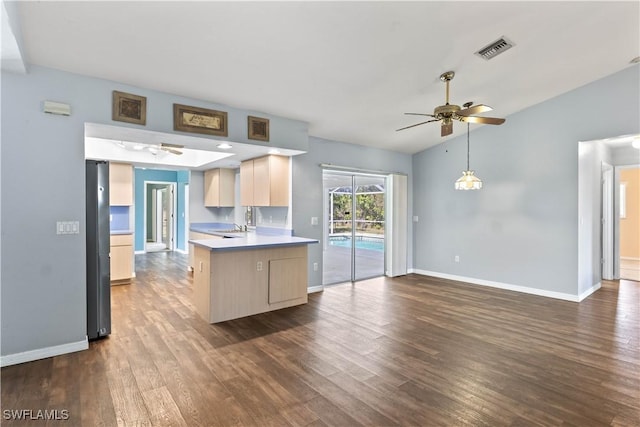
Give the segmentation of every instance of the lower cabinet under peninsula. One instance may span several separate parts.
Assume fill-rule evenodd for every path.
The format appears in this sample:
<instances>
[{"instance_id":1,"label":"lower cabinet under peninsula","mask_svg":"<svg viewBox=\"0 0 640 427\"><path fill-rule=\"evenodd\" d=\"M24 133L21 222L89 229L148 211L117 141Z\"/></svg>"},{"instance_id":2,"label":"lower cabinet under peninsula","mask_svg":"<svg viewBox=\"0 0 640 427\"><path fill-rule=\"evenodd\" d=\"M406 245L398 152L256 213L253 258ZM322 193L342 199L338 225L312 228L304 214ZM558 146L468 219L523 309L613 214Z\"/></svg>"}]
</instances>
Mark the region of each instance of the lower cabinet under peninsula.
<instances>
[{"instance_id":1,"label":"lower cabinet under peninsula","mask_svg":"<svg viewBox=\"0 0 640 427\"><path fill-rule=\"evenodd\" d=\"M262 246L216 250L196 243L194 258L194 279L193 302L198 314L210 323L215 323L279 309L307 303L307 244L318 242L308 239L302 239L308 241L302 244L278 246ZM224 243L235 239L223 239ZM209 245L217 241L208 240Z\"/></svg>"}]
</instances>

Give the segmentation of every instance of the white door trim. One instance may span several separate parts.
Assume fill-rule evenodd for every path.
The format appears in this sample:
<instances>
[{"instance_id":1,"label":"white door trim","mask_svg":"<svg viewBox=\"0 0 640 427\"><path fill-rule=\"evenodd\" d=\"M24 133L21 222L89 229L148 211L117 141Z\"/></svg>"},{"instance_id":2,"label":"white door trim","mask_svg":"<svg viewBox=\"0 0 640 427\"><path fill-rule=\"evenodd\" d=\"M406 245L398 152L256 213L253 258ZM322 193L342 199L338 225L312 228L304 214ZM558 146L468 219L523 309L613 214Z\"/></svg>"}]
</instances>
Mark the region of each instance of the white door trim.
<instances>
[{"instance_id":1,"label":"white door trim","mask_svg":"<svg viewBox=\"0 0 640 427\"><path fill-rule=\"evenodd\" d=\"M177 182L144 180L143 185L144 196L143 201L143 252L146 252L147 232L147 185L152 184L167 185L171 190L173 195L171 199L171 214L172 220L170 226L170 237L171 243L170 248L171 252L176 250L177 232Z\"/></svg>"}]
</instances>

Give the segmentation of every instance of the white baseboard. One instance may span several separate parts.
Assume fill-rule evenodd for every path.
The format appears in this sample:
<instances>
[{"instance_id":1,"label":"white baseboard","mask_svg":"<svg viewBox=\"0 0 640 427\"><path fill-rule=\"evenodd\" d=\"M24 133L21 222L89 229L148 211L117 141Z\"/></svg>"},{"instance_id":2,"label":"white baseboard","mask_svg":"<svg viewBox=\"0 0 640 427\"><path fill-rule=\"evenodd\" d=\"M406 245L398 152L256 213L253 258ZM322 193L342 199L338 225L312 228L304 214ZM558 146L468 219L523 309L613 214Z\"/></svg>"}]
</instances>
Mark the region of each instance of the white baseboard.
<instances>
[{"instance_id":1,"label":"white baseboard","mask_svg":"<svg viewBox=\"0 0 640 427\"><path fill-rule=\"evenodd\" d=\"M176 252L187 255L189 254L189 252L182 249L175 249L175 253Z\"/></svg>"},{"instance_id":2,"label":"white baseboard","mask_svg":"<svg viewBox=\"0 0 640 427\"><path fill-rule=\"evenodd\" d=\"M323 291L324 287L325 286L320 285L318 286L308 287L308 294L319 292Z\"/></svg>"},{"instance_id":3,"label":"white baseboard","mask_svg":"<svg viewBox=\"0 0 640 427\"><path fill-rule=\"evenodd\" d=\"M138 255L139 254L144 254L147 252L144 250L137 250L139 251L135 251L134 254Z\"/></svg>"},{"instance_id":4,"label":"white baseboard","mask_svg":"<svg viewBox=\"0 0 640 427\"><path fill-rule=\"evenodd\" d=\"M486 280L448 274L417 269L411 269L411 272L418 274L469 283L484 286L508 290L530 294L546 297L575 302L580 302L579 296L570 294L544 290L522 286ZM597 289L593 289L590 293Z\"/></svg>"},{"instance_id":5,"label":"white baseboard","mask_svg":"<svg viewBox=\"0 0 640 427\"><path fill-rule=\"evenodd\" d=\"M634 257L625 257L621 256L620 259L620 260L633 261L640 261L640 258Z\"/></svg>"},{"instance_id":6,"label":"white baseboard","mask_svg":"<svg viewBox=\"0 0 640 427\"><path fill-rule=\"evenodd\" d=\"M585 291L581 294L580 294L578 298L578 302L582 301L596 291L601 288L601 282L598 282L593 286Z\"/></svg>"},{"instance_id":7,"label":"white baseboard","mask_svg":"<svg viewBox=\"0 0 640 427\"><path fill-rule=\"evenodd\" d=\"M12 354L0 356L0 366L3 367L42 359L46 358L88 349L89 348L87 336L85 339L80 341L49 347Z\"/></svg>"}]
</instances>

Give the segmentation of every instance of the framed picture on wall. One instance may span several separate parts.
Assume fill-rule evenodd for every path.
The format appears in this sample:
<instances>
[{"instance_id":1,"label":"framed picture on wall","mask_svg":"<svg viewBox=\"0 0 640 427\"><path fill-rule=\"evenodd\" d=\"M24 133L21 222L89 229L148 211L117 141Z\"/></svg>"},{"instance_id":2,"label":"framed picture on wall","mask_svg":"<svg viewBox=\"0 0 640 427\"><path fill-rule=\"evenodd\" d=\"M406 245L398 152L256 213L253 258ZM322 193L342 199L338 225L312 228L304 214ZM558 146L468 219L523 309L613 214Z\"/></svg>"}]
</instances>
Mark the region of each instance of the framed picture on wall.
<instances>
[{"instance_id":1,"label":"framed picture on wall","mask_svg":"<svg viewBox=\"0 0 640 427\"><path fill-rule=\"evenodd\" d=\"M227 117L227 112L213 110L189 106L178 104L174 104L174 130L186 132L199 133L218 136L228 136Z\"/></svg>"},{"instance_id":2,"label":"framed picture on wall","mask_svg":"<svg viewBox=\"0 0 640 427\"><path fill-rule=\"evenodd\" d=\"M146 97L113 90L112 95L112 120L142 125L146 125Z\"/></svg>"},{"instance_id":3,"label":"framed picture on wall","mask_svg":"<svg viewBox=\"0 0 640 427\"><path fill-rule=\"evenodd\" d=\"M252 116L248 116L248 138L250 139L264 141L269 141L269 119L256 117Z\"/></svg>"}]
</instances>

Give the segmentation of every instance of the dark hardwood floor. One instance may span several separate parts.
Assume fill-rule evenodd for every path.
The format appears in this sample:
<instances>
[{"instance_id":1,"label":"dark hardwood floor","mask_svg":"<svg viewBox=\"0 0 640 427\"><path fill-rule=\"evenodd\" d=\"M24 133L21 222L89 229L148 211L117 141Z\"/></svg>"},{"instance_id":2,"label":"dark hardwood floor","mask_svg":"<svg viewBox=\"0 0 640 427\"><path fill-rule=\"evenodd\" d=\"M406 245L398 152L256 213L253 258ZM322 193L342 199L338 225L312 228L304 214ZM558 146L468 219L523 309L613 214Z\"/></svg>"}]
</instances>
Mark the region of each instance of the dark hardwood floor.
<instances>
[{"instance_id":1,"label":"dark hardwood floor","mask_svg":"<svg viewBox=\"0 0 640 427\"><path fill-rule=\"evenodd\" d=\"M186 272L186 256L169 253L153 253L137 257L137 279L133 284L112 288L112 336L89 344L90 350L1 369L3 425L62 425L87 426L146 425L187 426L210 425L285 426L382 426L401 425L424 426L640 425L640 284L631 281L605 282L603 288L580 304L415 275L392 279L382 278L327 288L323 293L311 294L307 305L210 326L197 316L191 304L191 278ZM6 421L6 410L68 410L69 421Z\"/></svg>"}]
</instances>

